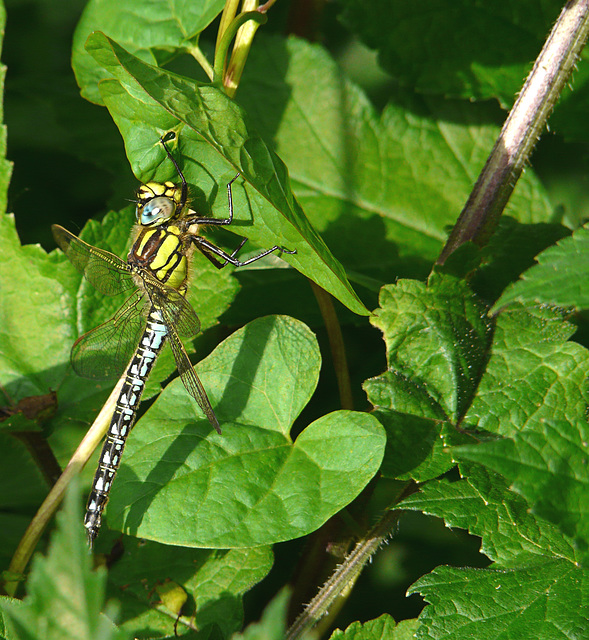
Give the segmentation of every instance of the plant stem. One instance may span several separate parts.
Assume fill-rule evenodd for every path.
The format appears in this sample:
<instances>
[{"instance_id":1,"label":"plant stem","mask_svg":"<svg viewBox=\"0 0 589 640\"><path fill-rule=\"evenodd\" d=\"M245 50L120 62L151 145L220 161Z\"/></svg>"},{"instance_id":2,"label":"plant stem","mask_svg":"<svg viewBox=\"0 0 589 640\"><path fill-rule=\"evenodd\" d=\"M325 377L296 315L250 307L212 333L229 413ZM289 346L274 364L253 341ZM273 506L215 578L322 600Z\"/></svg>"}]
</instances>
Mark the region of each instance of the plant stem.
<instances>
[{"instance_id":1,"label":"plant stem","mask_svg":"<svg viewBox=\"0 0 589 640\"><path fill-rule=\"evenodd\" d=\"M212 66L198 45L195 45L188 48L187 50L196 60L200 65L207 75L212 82L213 78L213 68Z\"/></svg>"},{"instance_id":2,"label":"plant stem","mask_svg":"<svg viewBox=\"0 0 589 640\"><path fill-rule=\"evenodd\" d=\"M341 327L330 294L310 280L312 289L314 293L323 318L328 335L333 362L337 380L341 407L344 409L354 410L354 406L348 365Z\"/></svg>"},{"instance_id":3,"label":"plant stem","mask_svg":"<svg viewBox=\"0 0 589 640\"><path fill-rule=\"evenodd\" d=\"M218 52L225 33L237 14L237 13L241 0L226 0L219 26L215 48L215 61L218 57Z\"/></svg>"},{"instance_id":4,"label":"plant stem","mask_svg":"<svg viewBox=\"0 0 589 640\"><path fill-rule=\"evenodd\" d=\"M497 141L449 238L438 259L437 264L443 264L450 254L465 243L471 241L480 246L484 245L492 233L508 201L535 143L546 124L548 117L573 70L577 59L585 43L589 30L589 0L570 0L564 7L530 73L505 123Z\"/></svg>"},{"instance_id":5,"label":"plant stem","mask_svg":"<svg viewBox=\"0 0 589 640\"><path fill-rule=\"evenodd\" d=\"M244 65L251 46L251 41L258 25L266 23L267 19L265 15L257 11L250 11L239 14L226 29L217 45L214 64L214 76L213 81L215 84L225 86L224 73L225 65L230 44L240 28L248 21L253 21L256 25L253 31L249 31L248 42L242 45L239 51L234 51L232 58L232 64L235 60L236 67L240 64ZM228 95L234 95L235 89L231 92L227 91Z\"/></svg>"},{"instance_id":6,"label":"plant stem","mask_svg":"<svg viewBox=\"0 0 589 640\"><path fill-rule=\"evenodd\" d=\"M295 621L288 631L285 640L296 640L311 629L329 609L336 607L338 599L346 595L353 586L370 557L375 553L384 541L392 532L398 520L400 511L387 511L383 517L355 547L320 590L303 612Z\"/></svg>"},{"instance_id":7,"label":"plant stem","mask_svg":"<svg viewBox=\"0 0 589 640\"><path fill-rule=\"evenodd\" d=\"M107 431L116 402L125 380L125 376L123 375L110 395L93 424L83 439L63 472L49 493L29 525L14 554L9 569L10 576L5 585L5 593L14 596L25 569L36 546L45 528L59 506L72 477L81 471L96 448L100 443Z\"/></svg>"}]
</instances>

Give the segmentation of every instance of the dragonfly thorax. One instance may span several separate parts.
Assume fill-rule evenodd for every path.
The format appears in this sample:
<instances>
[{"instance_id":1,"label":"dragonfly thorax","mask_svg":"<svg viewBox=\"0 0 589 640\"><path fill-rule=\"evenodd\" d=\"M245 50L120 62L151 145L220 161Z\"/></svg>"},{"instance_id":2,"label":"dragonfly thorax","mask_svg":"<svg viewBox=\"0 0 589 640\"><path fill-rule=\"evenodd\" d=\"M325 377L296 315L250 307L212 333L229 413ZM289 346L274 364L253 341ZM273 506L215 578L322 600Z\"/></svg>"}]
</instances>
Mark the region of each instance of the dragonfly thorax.
<instances>
[{"instance_id":1,"label":"dragonfly thorax","mask_svg":"<svg viewBox=\"0 0 589 640\"><path fill-rule=\"evenodd\" d=\"M171 182L160 183L150 182L143 185L138 189L137 194L138 198L136 212L137 221L144 226L153 226L160 225L179 215L181 206L182 194L182 189Z\"/></svg>"}]
</instances>

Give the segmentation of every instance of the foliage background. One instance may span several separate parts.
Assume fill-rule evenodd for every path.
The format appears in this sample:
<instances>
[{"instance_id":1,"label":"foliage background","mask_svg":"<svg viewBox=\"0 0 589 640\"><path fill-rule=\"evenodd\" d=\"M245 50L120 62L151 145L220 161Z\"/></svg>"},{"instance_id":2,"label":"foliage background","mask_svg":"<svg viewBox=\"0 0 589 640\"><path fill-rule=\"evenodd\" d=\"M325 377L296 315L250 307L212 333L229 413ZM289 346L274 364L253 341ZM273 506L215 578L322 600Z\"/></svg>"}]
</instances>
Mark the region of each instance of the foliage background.
<instances>
[{"instance_id":1,"label":"foliage background","mask_svg":"<svg viewBox=\"0 0 589 640\"><path fill-rule=\"evenodd\" d=\"M448 33L441 21L420 40L407 38L403 13L383 12L382 3L349 2L325 4L316 22L299 18L306 4L278 2L254 45L238 99L253 116L265 139L273 142L291 171L297 195L311 216L321 210L315 221L331 249L353 275L361 274L358 290L369 310L377 306L378 285L401 278L425 279L444 240L439 221L447 214L447 225L455 219L510 104L560 8L560 2L521 2L511 19L512 37L499 48L492 36L506 37L501 25L503 2L492 17L487 15L480 33ZM15 212L17 230L23 244L38 243L51 251L50 223L80 229L91 216L99 220L108 209L119 209L136 187L120 136L107 112L81 99L70 66L72 36L85 2L7 1L8 20L2 61L8 66L4 116L8 131L8 158L15 163L7 210ZM395 172L386 183L400 194L397 206L409 213L423 205L439 225L436 230L426 229L416 242L420 252L395 247L395 233L411 235L378 211L365 212L353 192L348 216L338 219L327 189L324 200L306 192L310 183L334 185L329 150L315 148L303 129L290 130L277 120L280 108L270 109L267 119L247 89L248 82L259 82L254 70L264 69L264 57L285 31L319 42L335 62L334 67L324 52L314 48L306 73L290 79L293 92L310 87L327 101L334 95L320 93L324 77L313 76L314 67L339 76L346 99L354 100L354 114L361 114L348 141L363 168L380 161L375 174L404 161L411 170ZM396 535L366 569L337 624L342 629L355 620L368 621L386 611L398 620L416 617L424 604L420 596L403 597L409 585L438 566L484 567L491 561L479 552L480 538L444 526L443 521L417 513L404 516ZM523 223L562 223L574 229L588 218L587 135L575 116L583 97L585 66L581 63L577 79L582 99L571 105L569 91L554 115L554 132L542 137L533 155L533 170L511 204ZM329 360L327 340L312 293L301 279L247 273L235 275L242 288L231 308L199 341L199 355L205 355L235 327L267 313L288 313L304 321L317 333L325 362ZM347 347L357 409L369 407L361 383L387 369L381 332L338 305ZM462 145L470 151L463 174L450 184L438 184L429 194L412 192L411 171L432 171L432 184L448 176L436 172L436 142L426 137L404 140L400 130L414 118L440 123L441 137L450 140L459 158ZM292 567L292 557L302 552L304 541L296 540L275 546L275 564L269 577L246 596L246 622L257 619ZM533 256L568 231L552 229L534 245L531 241L518 260L506 249L507 275L498 266L479 281L480 289L492 301L507 279L532 264ZM329 366L323 366L318 391L302 415L309 420L338 408L336 382ZM436 48L473 61L470 74L455 86L451 55L441 68L428 51ZM62 464L84 430L73 424L50 440ZM433 157L430 166L411 167L412 152L430 143ZM390 197L371 185L372 174L367 169L362 193L378 204ZM575 340L586 347L587 323L580 315ZM388 150L386 137L392 130L403 143L401 152ZM454 3L456 12L471 16L468 2ZM288 100L269 85L267 100ZM502 71L487 79L484 71L496 65ZM474 145L467 144L469 125L477 138ZM366 44L381 48L380 63ZM320 104L311 114L322 125ZM524 21L527 39L514 27ZM187 61L177 60L174 67L182 72ZM395 50L381 43L404 43ZM209 29L208 42L213 43L215 29ZM435 1L426 5L435 12ZM489 42L480 40L487 31Z\"/></svg>"}]
</instances>

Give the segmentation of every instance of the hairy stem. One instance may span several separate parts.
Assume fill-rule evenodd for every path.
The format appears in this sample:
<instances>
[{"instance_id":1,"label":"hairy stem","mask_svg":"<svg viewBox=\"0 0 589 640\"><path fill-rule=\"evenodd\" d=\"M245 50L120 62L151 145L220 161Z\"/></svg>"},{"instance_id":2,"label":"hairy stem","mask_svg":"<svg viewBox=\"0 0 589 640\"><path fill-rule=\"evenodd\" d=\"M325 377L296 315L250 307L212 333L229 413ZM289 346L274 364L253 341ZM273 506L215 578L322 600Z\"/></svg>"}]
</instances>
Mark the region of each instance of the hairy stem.
<instances>
[{"instance_id":1,"label":"hairy stem","mask_svg":"<svg viewBox=\"0 0 589 640\"><path fill-rule=\"evenodd\" d=\"M508 201L535 143L546 124L548 117L573 70L577 59L585 43L589 30L589 0L570 0L563 9L531 71L505 123L497 141L450 236L436 263L443 264L450 254L463 244L472 241L480 246L484 245L492 233Z\"/></svg>"},{"instance_id":2,"label":"hairy stem","mask_svg":"<svg viewBox=\"0 0 589 640\"><path fill-rule=\"evenodd\" d=\"M395 511L387 511L383 517L355 547L320 590L303 612L295 621L288 631L285 640L296 640L311 629L330 609L337 608L338 599L344 597L350 591L365 565L386 539L393 532L401 512Z\"/></svg>"}]
</instances>

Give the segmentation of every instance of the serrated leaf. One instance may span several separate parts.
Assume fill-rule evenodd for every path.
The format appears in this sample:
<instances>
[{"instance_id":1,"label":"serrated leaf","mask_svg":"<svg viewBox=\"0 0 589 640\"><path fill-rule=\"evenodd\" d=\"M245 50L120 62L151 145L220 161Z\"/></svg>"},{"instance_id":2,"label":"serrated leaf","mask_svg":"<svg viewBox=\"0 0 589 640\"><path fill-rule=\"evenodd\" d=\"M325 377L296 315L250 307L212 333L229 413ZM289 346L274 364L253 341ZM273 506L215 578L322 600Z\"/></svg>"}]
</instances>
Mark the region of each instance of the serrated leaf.
<instances>
[{"instance_id":1,"label":"serrated leaf","mask_svg":"<svg viewBox=\"0 0 589 640\"><path fill-rule=\"evenodd\" d=\"M484 465L502 474L511 484L511 489L524 497L532 507L532 512L555 524L567 535L574 538L582 555L589 558L589 480L587 476L589 465L589 427L583 417L579 422L573 423L542 420L533 428L525 429L511 438L490 442L473 447L459 447L454 451L458 456Z\"/></svg>"},{"instance_id":2,"label":"serrated leaf","mask_svg":"<svg viewBox=\"0 0 589 640\"><path fill-rule=\"evenodd\" d=\"M367 314L366 310L350 286L344 271L308 221L292 193L287 168L256 132L245 112L216 87L197 83L146 64L100 33L94 33L88 39L86 48L103 67L120 83L120 88L112 82L105 83L104 95L113 116L133 147L139 138L141 153L128 152L137 176L149 169L152 178L155 166L165 158L159 140L160 135L173 128L180 140L187 139L194 145L204 140L214 158L216 167L223 163L227 177L219 188L224 189L228 181L238 173L243 177L248 207L256 224L244 224L239 232L262 247L278 245L297 250L295 256L283 254L283 258L332 294L356 313ZM189 164L186 168L188 182L195 182L199 174ZM151 130L149 137L138 136L142 129ZM201 162L197 156L191 162Z\"/></svg>"},{"instance_id":3,"label":"serrated leaf","mask_svg":"<svg viewBox=\"0 0 589 640\"><path fill-rule=\"evenodd\" d=\"M579 310L589 308L589 233L589 227L583 227L540 254L537 258L538 264L523 273L520 280L510 285L491 311L495 312L515 302L525 305L544 303L567 307L574 307Z\"/></svg>"},{"instance_id":4,"label":"serrated leaf","mask_svg":"<svg viewBox=\"0 0 589 640\"><path fill-rule=\"evenodd\" d=\"M525 310L515 309L504 312L497 319L490 356L473 402L466 415L466 422L486 431L503 436L512 437L532 424L535 429L541 420L562 420L575 423L584 415L589 399L586 381L589 374L589 360L586 348L568 340L574 332L574 327L563 320L563 313L547 308L530 308Z\"/></svg>"},{"instance_id":5,"label":"serrated leaf","mask_svg":"<svg viewBox=\"0 0 589 640\"><path fill-rule=\"evenodd\" d=\"M72 55L72 65L83 96L87 99L98 104L102 104L98 83L110 75L87 53L84 47L87 38L93 31L101 31L122 44L128 50L144 60L154 63L161 55L171 57L175 54L191 50L199 33L207 27L221 11L224 5L224 0L198 0L194 2L162 2L138 3L134 0L92 0L87 4L75 31Z\"/></svg>"},{"instance_id":6,"label":"serrated leaf","mask_svg":"<svg viewBox=\"0 0 589 640\"><path fill-rule=\"evenodd\" d=\"M103 570L92 571L91 560L81 522L80 497L77 488L66 493L65 506L57 517L58 527L53 536L47 557L36 556L33 562L30 576L27 582L27 595L22 606L17 606L5 601L2 607L17 635L22 640L107 640L114 638L122 640L127 636L115 628L111 621L99 614L103 606L106 575Z\"/></svg>"},{"instance_id":7,"label":"serrated leaf","mask_svg":"<svg viewBox=\"0 0 589 640\"><path fill-rule=\"evenodd\" d=\"M447 236L448 226L454 224L499 133L499 128L490 124L490 114L479 106L404 94L385 106L380 118L364 93L343 75L341 69L321 46L298 40L257 36L237 96L266 140L271 140L289 168L294 190L306 213L332 249L358 283L374 287L368 276L376 279L376 287L396 276L426 277ZM507 209L508 214L525 223L550 220L552 208L538 179L526 170ZM393 10L387 1L383 19Z\"/></svg>"},{"instance_id":8,"label":"serrated leaf","mask_svg":"<svg viewBox=\"0 0 589 640\"><path fill-rule=\"evenodd\" d=\"M107 512L110 526L141 537L169 544L198 547L227 548L256 546L298 537L313 531L357 496L381 465L385 441L383 430L373 416L363 413L338 411L318 419L301 433L293 445L289 435L292 423L310 398L317 381L320 363L317 345L310 331L298 321L284 317L269 317L252 322L222 343L197 369L223 427L223 435L214 434L202 420L195 422L193 410L180 386L172 382L138 424L131 436Z\"/></svg>"},{"instance_id":9,"label":"serrated leaf","mask_svg":"<svg viewBox=\"0 0 589 640\"><path fill-rule=\"evenodd\" d=\"M414 634L418 627L417 621L404 621L398 626L389 614L384 614L378 618L363 623L357 622L352 623L343 631L337 630L330 636L330 640L409 640L414 637Z\"/></svg>"},{"instance_id":10,"label":"serrated leaf","mask_svg":"<svg viewBox=\"0 0 589 640\"><path fill-rule=\"evenodd\" d=\"M481 552L495 562L494 567L516 567L548 557L566 559L572 563L576 562L576 553L571 540L563 537L559 528L540 519L530 513L529 504L518 495L508 489L505 479L481 466L462 463L460 469L465 478L456 482L441 479L425 484L419 492L402 501L403 509L416 510L443 518L448 527L460 527L482 538Z\"/></svg>"},{"instance_id":11,"label":"serrated leaf","mask_svg":"<svg viewBox=\"0 0 589 640\"><path fill-rule=\"evenodd\" d=\"M498 638L541 638L545 640L582 639L586 632L588 585L586 572L565 561L551 561L508 571L481 570L440 567L419 580L409 589L408 594L421 593L430 604L418 618L422 626L415 635L418 640L452 639L457 640L494 640Z\"/></svg>"},{"instance_id":12,"label":"serrated leaf","mask_svg":"<svg viewBox=\"0 0 589 640\"><path fill-rule=\"evenodd\" d=\"M372 323L383 331L387 352L388 369L386 373L365 383L364 388L388 432L387 452L382 472L391 477L412 478L422 481L441 474L453 465L451 454L445 447L460 438L455 429L473 397L485 362L491 336L491 324L485 314L485 308L472 294L464 283L449 277L432 279L430 286L414 281L404 281L382 288L379 307L372 316Z\"/></svg>"},{"instance_id":13,"label":"serrated leaf","mask_svg":"<svg viewBox=\"0 0 589 640\"><path fill-rule=\"evenodd\" d=\"M266 576L272 565L272 553L269 547L224 551L184 549L124 538L125 555L109 570L109 595L117 598L121 605L121 627L134 636L142 629L148 628L162 635L173 636L175 626L202 629L215 624L222 632L224 638L241 628L243 621L243 609L242 598L244 593ZM179 612L180 617L176 626L177 613L173 615L165 602L159 602L154 592L163 589L169 584L176 585L189 599Z\"/></svg>"}]
</instances>

